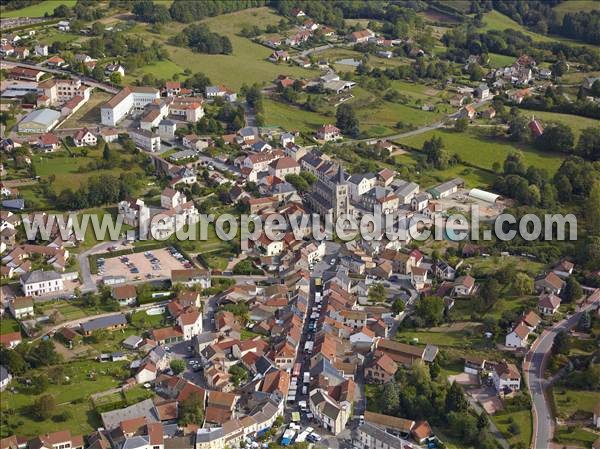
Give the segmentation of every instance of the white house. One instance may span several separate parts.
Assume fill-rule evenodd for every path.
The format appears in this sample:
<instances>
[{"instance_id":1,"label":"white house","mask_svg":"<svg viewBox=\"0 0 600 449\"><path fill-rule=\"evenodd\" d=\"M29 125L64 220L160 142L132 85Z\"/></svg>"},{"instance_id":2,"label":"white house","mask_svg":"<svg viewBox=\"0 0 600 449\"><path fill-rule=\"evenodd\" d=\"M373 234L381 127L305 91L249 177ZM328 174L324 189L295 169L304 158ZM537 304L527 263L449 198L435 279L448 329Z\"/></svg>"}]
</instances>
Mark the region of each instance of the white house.
<instances>
[{"instance_id":1,"label":"white house","mask_svg":"<svg viewBox=\"0 0 600 449\"><path fill-rule=\"evenodd\" d=\"M31 272L23 274L20 279L21 286L26 296L35 296L62 291L64 288L63 278L60 274L54 271L35 270Z\"/></svg>"},{"instance_id":2,"label":"white house","mask_svg":"<svg viewBox=\"0 0 600 449\"><path fill-rule=\"evenodd\" d=\"M37 44L34 49L36 55L41 56L48 56L48 46L44 44Z\"/></svg>"},{"instance_id":3,"label":"white house","mask_svg":"<svg viewBox=\"0 0 600 449\"><path fill-rule=\"evenodd\" d=\"M546 315L552 315L556 313L560 306L561 302L561 298L552 293L545 293L540 295L538 303L538 308L541 314Z\"/></svg>"},{"instance_id":4,"label":"white house","mask_svg":"<svg viewBox=\"0 0 600 449\"><path fill-rule=\"evenodd\" d=\"M155 380L157 376L157 368L155 364L151 361L147 361L147 362L143 364L135 375L136 382L139 384L143 384L149 382L151 382Z\"/></svg>"},{"instance_id":5,"label":"white house","mask_svg":"<svg viewBox=\"0 0 600 449\"><path fill-rule=\"evenodd\" d=\"M370 190L375 187L376 181L376 176L370 172L366 174L358 174L350 176L347 181L348 183L351 200L359 202L362 196L363 195Z\"/></svg>"},{"instance_id":6,"label":"white house","mask_svg":"<svg viewBox=\"0 0 600 449\"><path fill-rule=\"evenodd\" d=\"M523 348L528 346L528 338L530 330L526 325L521 322L510 332L506 335L505 342L505 346L513 348Z\"/></svg>"},{"instance_id":7,"label":"white house","mask_svg":"<svg viewBox=\"0 0 600 449\"><path fill-rule=\"evenodd\" d=\"M186 311L177 317L177 322L180 327L182 331L184 340L188 341L202 333L203 326L202 325L202 315L198 309L193 308L192 310Z\"/></svg>"},{"instance_id":8,"label":"white house","mask_svg":"<svg viewBox=\"0 0 600 449\"><path fill-rule=\"evenodd\" d=\"M8 371L3 365L0 365L0 391L4 391L10 382L11 382L12 378L11 374Z\"/></svg>"},{"instance_id":9,"label":"white house","mask_svg":"<svg viewBox=\"0 0 600 449\"><path fill-rule=\"evenodd\" d=\"M492 373L493 382L497 392L500 393L518 391L520 387L521 376L518 370L514 364L504 362L500 362L495 367Z\"/></svg>"},{"instance_id":10,"label":"white house","mask_svg":"<svg viewBox=\"0 0 600 449\"><path fill-rule=\"evenodd\" d=\"M95 146L97 143L97 137L90 131L86 127L77 131L73 137L74 142L76 147L91 146Z\"/></svg>"},{"instance_id":11,"label":"white house","mask_svg":"<svg viewBox=\"0 0 600 449\"><path fill-rule=\"evenodd\" d=\"M23 297L17 297L10 301L9 306L9 310L13 317L19 320L34 315L34 304L32 296L25 296Z\"/></svg>"}]
</instances>

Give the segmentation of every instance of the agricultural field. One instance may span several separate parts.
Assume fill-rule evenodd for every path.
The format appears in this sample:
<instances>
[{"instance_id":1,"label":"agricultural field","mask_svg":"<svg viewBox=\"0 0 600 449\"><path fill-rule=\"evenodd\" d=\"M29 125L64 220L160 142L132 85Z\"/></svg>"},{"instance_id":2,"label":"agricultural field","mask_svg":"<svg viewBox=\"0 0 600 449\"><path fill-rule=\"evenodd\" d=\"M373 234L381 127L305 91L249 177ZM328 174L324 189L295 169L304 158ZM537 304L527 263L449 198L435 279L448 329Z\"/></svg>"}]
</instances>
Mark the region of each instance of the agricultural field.
<instances>
[{"instance_id":1,"label":"agricultural field","mask_svg":"<svg viewBox=\"0 0 600 449\"><path fill-rule=\"evenodd\" d=\"M465 133L457 133L451 130L436 130L405 138L398 139L397 143L408 145L420 149L425 141L435 135L442 138L446 149L450 154L458 153L463 160L483 169L491 169L495 161L501 164L512 151L519 150L523 152L524 160L528 164L547 169L550 173L554 173L559 167L562 162L562 156L555 154L543 153L527 145L516 145L504 139L493 139L480 135L478 131L472 129Z\"/></svg>"},{"instance_id":2,"label":"agricultural field","mask_svg":"<svg viewBox=\"0 0 600 449\"><path fill-rule=\"evenodd\" d=\"M22 17L42 17L48 14L52 14L55 8L63 4L69 7L74 7L78 0L45 0L39 3L31 5L24 8L8 11L1 10L1 16L5 18Z\"/></svg>"}]
</instances>

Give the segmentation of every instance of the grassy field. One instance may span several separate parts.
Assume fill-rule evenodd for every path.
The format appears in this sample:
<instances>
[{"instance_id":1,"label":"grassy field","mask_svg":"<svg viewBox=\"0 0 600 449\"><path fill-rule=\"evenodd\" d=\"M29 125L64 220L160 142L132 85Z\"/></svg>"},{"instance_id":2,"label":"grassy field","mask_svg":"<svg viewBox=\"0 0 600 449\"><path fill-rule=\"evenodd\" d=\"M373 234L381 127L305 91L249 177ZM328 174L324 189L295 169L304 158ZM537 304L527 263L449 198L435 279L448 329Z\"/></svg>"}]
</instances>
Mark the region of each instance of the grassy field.
<instances>
[{"instance_id":1,"label":"grassy field","mask_svg":"<svg viewBox=\"0 0 600 449\"><path fill-rule=\"evenodd\" d=\"M590 417L595 406L600 400L600 392L596 391L587 391L566 389L556 385L553 389L553 396L558 416L564 419L566 419L578 412L582 412Z\"/></svg>"},{"instance_id":2,"label":"grassy field","mask_svg":"<svg viewBox=\"0 0 600 449\"><path fill-rule=\"evenodd\" d=\"M501 55L502 54L489 53L490 62L490 66L496 68L508 66L512 65L515 59L513 56Z\"/></svg>"},{"instance_id":3,"label":"grassy field","mask_svg":"<svg viewBox=\"0 0 600 449\"><path fill-rule=\"evenodd\" d=\"M484 14L484 25L483 29L486 31L491 30L498 30L502 31L508 29L520 32L529 37L535 42L560 42L584 46L585 44L566 38L555 36L547 36L532 32L509 17L495 10L493 10Z\"/></svg>"},{"instance_id":4,"label":"grassy field","mask_svg":"<svg viewBox=\"0 0 600 449\"><path fill-rule=\"evenodd\" d=\"M560 17L567 13L574 13L582 11L600 10L600 3L594 1L586 0L568 0L560 3L552 8L557 14Z\"/></svg>"},{"instance_id":5,"label":"grassy field","mask_svg":"<svg viewBox=\"0 0 600 449\"><path fill-rule=\"evenodd\" d=\"M583 79L589 77L596 77L600 76L600 71L584 72L574 72L572 71L560 77L562 82L568 84L574 84L578 85L582 83Z\"/></svg>"},{"instance_id":6,"label":"grassy field","mask_svg":"<svg viewBox=\"0 0 600 449\"><path fill-rule=\"evenodd\" d=\"M21 17L41 17L47 14L52 14L55 8L61 5L65 5L69 7L75 6L77 0L46 0L39 3L19 9L10 11L2 11L2 17L6 18Z\"/></svg>"},{"instance_id":7,"label":"grassy field","mask_svg":"<svg viewBox=\"0 0 600 449\"><path fill-rule=\"evenodd\" d=\"M462 164L457 164L444 170L431 169L424 171L419 171L416 169L417 161L417 153L413 152L395 156L395 161L408 169L408 176L414 181L424 186L434 186L451 178L460 177L464 179L467 187L483 187L491 185L495 179L495 175L490 172L477 168L468 167Z\"/></svg>"},{"instance_id":8,"label":"grassy field","mask_svg":"<svg viewBox=\"0 0 600 449\"><path fill-rule=\"evenodd\" d=\"M289 130L296 129L303 132L312 133L319 127L326 123L335 123L335 117L309 111L281 102L268 99L264 99L264 117L266 126L278 126Z\"/></svg>"},{"instance_id":9,"label":"grassy field","mask_svg":"<svg viewBox=\"0 0 600 449\"><path fill-rule=\"evenodd\" d=\"M57 405L54 416L66 410L70 412L70 417L65 421L54 419L40 421L31 416L31 407L38 396L24 390L20 391L17 383L17 393L3 392L2 410L12 409L15 413L6 415L8 419L7 428L19 435L30 437L59 430L68 429L75 435L80 434L89 434L101 424L99 417L93 408L89 398L91 394L117 387L120 383L119 379L126 369L127 363L123 362L105 363L101 364L93 361L73 361L68 364L62 365L64 371L60 377L54 375L50 378L64 384L52 383L43 394L51 394L55 399ZM43 370L35 370L35 374L48 374ZM69 381L65 383L65 376L69 376Z\"/></svg>"},{"instance_id":10,"label":"grassy field","mask_svg":"<svg viewBox=\"0 0 600 449\"><path fill-rule=\"evenodd\" d=\"M36 306L36 310L43 314L49 314L58 311L65 321L69 321L79 319L88 316L93 313L92 311L75 305L68 301L58 300L60 301L53 301L44 303Z\"/></svg>"},{"instance_id":11,"label":"grassy field","mask_svg":"<svg viewBox=\"0 0 600 449\"><path fill-rule=\"evenodd\" d=\"M534 116L544 122L558 122L567 125L572 129L575 136L575 144L582 130L589 127L594 128L598 126L598 120L574 115L551 112L521 109L522 113L527 116Z\"/></svg>"},{"instance_id":12,"label":"grassy field","mask_svg":"<svg viewBox=\"0 0 600 449\"><path fill-rule=\"evenodd\" d=\"M440 112L432 112L424 111L419 108L412 106L384 101L376 101L368 108L357 108L361 131L365 133L370 137L375 137L389 135L399 131L394 126L399 122L416 126L420 126L432 123L442 118L444 114Z\"/></svg>"},{"instance_id":13,"label":"grassy field","mask_svg":"<svg viewBox=\"0 0 600 449\"><path fill-rule=\"evenodd\" d=\"M495 162L503 163L507 155L516 150L521 150L527 164L546 169L551 173L555 172L563 161L560 155L539 152L530 146L516 145L506 140L497 139L493 140L483 136L479 136L477 132L472 129L465 133L457 133L451 130L437 130L398 140L397 142L421 149L423 142L435 135L442 137L447 151L451 154L458 153L464 161L485 169L491 169Z\"/></svg>"},{"instance_id":14,"label":"grassy field","mask_svg":"<svg viewBox=\"0 0 600 449\"><path fill-rule=\"evenodd\" d=\"M50 187L58 194L66 188L76 189L80 187L89 177L104 174L108 174L118 176L126 170L119 166L111 169L81 171L92 162L102 157L102 151L94 148L88 148L87 156L72 157L65 151L40 155L35 155L32 159L32 164L35 170L36 175L43 179L47 179L52 175L56 176ZM110 146L112 150L118 152L123 160L128 160L132 156L121 151L121 146L113 142ZM136 167L126 171L134 171L142 175L141 168Z\"/></svg>"},{"instance_id":15,"label":"grassy field","mask_svg":"<svg viewBox=\"0 0 600 449\"><path fill-rule=\"evenodd\" d=\"M532 435L532 421L531 412L528 410L516 411L518 412L496 414L491 417L492 420L507 439L511 447L521 442L523 443L525 447L529 447ZM515 435L508 429L512 422L516 423L519 429L519 433Z\"/></svg>"},{"instance_id":16,"label":"grassy field","mask_svg":"<svg viewBox=\"0 0 600 449\"><path fill-rule=\"evenodd\" d=\"M585 429L575 427L558 426L555 432L555 441L560 444L572 444L578 447L591 447L591 444L595 442L598 437L599 436Z\"/></svg>"},{"instance_id":17,"label":"grassy field","mask_svg":"<svg viewBox=\"0 0 600 449\"><path fill-rule=\"evenodd\" d=\"M266 7L243 10L229 14L222 15L204 20L211 30L228 36L232 43L233 51L232 55L211 55L193 52L188 48L166 45L170 55L170 62L161 62L154 66L145 67L130 75L127 80L133 79L131 75L136 76L150 71L160 77L169 77L188 68L193 72L204 72L215 84L221 83L237 89L243 84L266 83L273 81L279 74L284 74L297 77L308 77L316 75L316 71L306 69L291 65L276 65L266 60L272 50L243 37L236 35L244 25L257 25L262 28L269 24L277 24L281 18ZM150 33L145 25L137 25L134 30L135 34L166 43L169 37L181 30L186 25L180 24L169 24L161 35Z\"/></svg>"},{"instance_id":18,"label":"grassy field","mask_svg":"<svg viewBox=\"0 0 600 449\"><path fill-rule=\"evenodd\" d=\"M419 344L431 344L444 347L465 348L476 348L481 346L482 340L482 333L479 329L479 323L455 323L450 326L446 325L438 327L421 330L402 330L398 332L396 339L405 343L415 342Z\"/></svg>"},{"instance_id":19,"label":"grassy field","mask_svg":"<svg viewBox=\"0 0 600 449\"><path fill-rule=\"evenodd\" d=\"M6 316L1 319L0 320L0 335L19 331L20 330L20 326L18 322L14 319L8 316Z\"/></svg>"},{"instance_id":20,"label":"grassy field","mask_svg":"<svg viewBox=\"0 0 600 449\"><path fill-rule=\"evenodd\" d=\"M100 106L110 99L113 96L103 91L95 90L90 97L89 101L85 104L65 121L61 124L60 128L70 129L71 128L78 128L84 126L97 126L100 121Z\"/></svg>"}]
</instances>

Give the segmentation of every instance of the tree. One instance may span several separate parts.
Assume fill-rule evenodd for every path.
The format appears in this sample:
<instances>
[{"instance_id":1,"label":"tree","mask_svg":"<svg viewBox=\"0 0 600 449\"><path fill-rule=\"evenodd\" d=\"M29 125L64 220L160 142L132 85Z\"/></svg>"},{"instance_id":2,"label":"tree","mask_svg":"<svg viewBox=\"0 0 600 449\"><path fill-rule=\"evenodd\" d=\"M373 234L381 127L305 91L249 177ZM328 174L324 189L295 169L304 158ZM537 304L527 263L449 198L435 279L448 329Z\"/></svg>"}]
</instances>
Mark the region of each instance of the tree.
<instances>
[{"instance_id":1,"label":"tree","mask_svg":"<svg viewBox=\"0 0 600 449\"><path fill-rule=\"evenodd\" d=\"M446 398L446 412L460 412L468 410L468 403L464 395L464 392L462 386L456 382L453 382L448 391Z\"/></svg>"},{"instance_id":2,"label":"tree","mask_svg":"<svg viewBox=\"0 0 600 449\"><path fill-rule=\"evenodd\" d=\"M386 295L385 288L382 283L377 283L370 287L368 294L368 297L371 302L377 303L384 302L386 298Z\"/></svg>"},{"instance_id":3,"label":"tree","mask_svg":"<svg viewBox=\"0 0 600 449\"><path fill-rule=\"evenodd\" d=\"M458 132L464 132L467 130L469 122L467 117L463 117L456 120L454 126L454 130Z\"/></svg>"},{"instance_id":4,"label":"tree","mask_svg":"<svg viewBox=\"0 0 600 449\"><path fill-rule=\"evenodd\" d=\"M576 149L576 153L583 158L593 161L600 160L600 129L593 127L588 127L581 132Z\"/></svg>"},{"instance_id":5,"label":"tree","mask_svg":"<svg viewBox=\"0 0 600 449\"><path fill-rule=\"evenodd\" d=\"M181 359L175 359L170 362L170 367L174 374L175 375L177 375L181 373L185 370L185 361Z\"/></svg>"},{"instance_id":6,"label":"tree","mask_svg":"<svg viewBox=\"0 0 600 449\"><path fill-rule=\"evenodd\" d=\"M581 298L583 294L583 291L580 284L573 276L569 276L567 279L563 294L563 300L568 303L575 301Z\"/></svg>"},{"instance_id":7,"label":"tree","mask_svg":"<svg viewBox=\"0 0 600 449\"><path fill-rule=\"evenodd\" d=\"M179 420L178 422L180 426L185 426L189 424L193 424L202 425L204 418L204 410L203 399L199 393L193 392L189 396L179 403Z\"/></svg>"},{"instance_id":8,"label":"tree","mask_svg":"<svg viewBox=\"0 0 600 449\"><path fill-rule=\"evenodd\" d=\"M560 330L556 335L553 342L551 352L556 355L559 354L566 354L569 349L569 338L567 332L564 330Z\"/></svg>"},{"instance_id":9,"label":"tree","mask_svg":"<svg viewBox=\"0 0 600 449\"><path fill-rule=\"evenodd\" d=\"M359 123L354 110L351 105L344 103L338 107L336 114L336 125L343 133L351 136L352 137L357 137L360 132L359 127Z\"/></svg>"},{"instance_id":10,"label":"tree","mask_svg":"<svg viewBox=\"0 0 600 449\"><path fill-rule=\"evenodd\" d=\"M600 97L600 80L596 80L592 85L590 92L594 97Z\"/></svg>"},{"instance_id":11,"label":"tree","mask_svg":"<svg viewBox=\"0 0 600 449\"><path fill-rule=\"evenodd\" d=\"M596 181L593 186L589 196L586 202L585 212L585 216L587 220L588 225L591 231L596 235L600 235L600 181Z\"/></svg>"},{"instance_id":12,"label":"tree","mask_svg":"<svg viewBox=\"0 0 600 449\"><path fill-rule=\"evenodd\" d=\"M552 73L553 73L555 77L560 77L564 75L568 70L568 66L565 60L564 59L560 59L551 66Z\"/></svg>"},{"instance_id":13,"label":"tree","mask_svg":"<svg viewBox=\"0 0 600 449\"><path fill-rule=\"evenodd\" d=\"M34 401L33 414L40 420L45 420L49 419L52 415L56 407L56 403L54 397L49 394L44 394L38 398Z\"/></svg>"},{"instance_id":14,"label":"tree","mask_svg":"<svg viewBox=\"0 0 600 449\"><path fill-rule=\"evenodd\" d=\"M431 139L427 140L423 143L422 150L426 154L427 158L427 162L432 164L438 169L443 169L447 168L449 160L449 155L444 149L445 146L443 140L438 136L433 136Z\"/></svg>"},{"instance_id":15,"label":"tree","mask_svg":"<svg viewBox=\"0 0 600 449\"><path fill-rule=\"evenodd\" d=\"M405 304L402 298L397 298L392 305L392 312L393 310L394 314L398 314L403 312L405 308Z\"/></svg>"},{"instance_id":16,"label":"tree","mask_svg":"<svg viewBox=\"0 0 600 449\"><path fill-rule=\"evenodd\" d=\"M106 161L110 161L111 159L111 151L109 146L107 142L104 144L103 153L103 160Z\"/></svg>"},{"instance_id":17,"label":"tree","mask_svg":"<svg viewBox=\"0 0 600 449\"><path fill-rule=\"evenodd\" d=\"M399 399L399 390L398 385L392 381L385 384L382 391L381 395L381 399L383 410L386 414L394 414L397 410L400 404Z\"/></svg>"},{"instance_id":18,"label":"tree","mask_svg":"<svg viewBox=\"0 0 600 449\"><path fill-rule=\"evenodd\" d=\"M534 286L533 280L530 276L525 273L517 273L514 280L514 287L516 291L519 295L527 295L532 293Z\"/></svg>"},{"instance_id":19,"label":"tree","mask_svg":"<svg viewBox=\"0 0 600 449\"><path fill-rule=\"evenodd\" d=\"M477 423L477 427L480 431L486 429L488 429L487 428L489 424L489 419L485 411L482 411L478 417Z\"/></svg>"},{"instance_id":20,"label":"tree","mask_svg":"<svg viewBox=\"0 0 600 449\"><path fill-rule=\"evenodd\" d=\"M31 349L29 353L30 361L34 366L49 366L58 363L61 359L60 355L56 351L53 342L50 340L42 340L35 346Z\"/></svg>"},{"instance_id":21,"label":"tree","mask_svg":"<svg viewBox=\"0 0 600 449\"><path fill-rule=\"evenodd\" d=\"M481 297L485 304L491 305L495 303L499 298L501 287L499 282L494 278L489 278L481 287L479 293L479 297Z\"/></svg>"},{"instance_id":22,"label":"tree","mask_svg":"<svg viewBox=\"0 0 600 449\"><path fill-rule=\"evenodd\" d=\"M522 116L518 115L512 118L509 122L509 126L508 131L510 140L515 141L523 141L528 134L528 119Z\"/></svg>"},{"instance_id":23,"label":"tree","mask_svg":"<svg viewBox=\"0 0 600 449\"><path fill-rule=\"evenodd\" d=\"M545 151L572 153L574 144L574 134L570 127L562 123L555 123L557 124L552 124L546 127L543 134L538 137L535 141L535 144L540 150Z\"/></svg>"},{"instance_id":24,"label":"tree","mask_svg":"<svg viewBox=\"0 0 600 449\"><path fill-rule=\"evenodd\" d=\"M417 303L415 308L416 316L423 320L427 326L435 326L443 321L444 311L444 303L441 297L429 296L420 299Z\"/></svg>"},{"instance_id":25,"label":"tree","mask_svg":"<svg viewBox=\"0 0 600 449\"><path fill-rule=\"evenodd\" d=\"M3 347L0 350L0 364L6 367L9 372L13 375L20 375L24 373L27 369L27 365L22 355L16 350L11 350L7 348Z\"/></svg>"},{"instance_id":26,"label":"tree","mask_svg":"<svg viewBox=\"0 0 600 449\"><path fill-rule=\"evenodd\" d=\"M120 85L122 81L122 78L121 73L117 72L115 72L110 75L110 81L114 84Z\"/></svg>"}]
</instances>

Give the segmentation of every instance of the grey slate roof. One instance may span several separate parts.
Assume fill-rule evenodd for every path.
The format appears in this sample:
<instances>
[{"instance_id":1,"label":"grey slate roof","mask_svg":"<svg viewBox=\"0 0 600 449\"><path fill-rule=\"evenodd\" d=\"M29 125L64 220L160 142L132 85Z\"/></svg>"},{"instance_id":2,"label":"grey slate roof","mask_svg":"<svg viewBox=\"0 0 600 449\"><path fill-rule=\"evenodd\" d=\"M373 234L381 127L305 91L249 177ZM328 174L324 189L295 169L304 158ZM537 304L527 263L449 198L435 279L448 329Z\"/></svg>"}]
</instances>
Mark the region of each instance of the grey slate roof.
<instances>
[{"instance_id":1,"label":"grey slate roof","mask_svg":"<svg viewBox=\"0 0 600 449\"><path fill-rule=\"evenodd\" d=\"M386 432L378 427L366 422L359 426L358 430L363 433L370 436L374 439L381 442L385 445L390 448L399 449L403 449L403 440Z\"/></svg>"},{"instance_id":2,"label":"grey slate roof","mask_svg":"<svg viewBox=\"0 0 600 449\"><path fill-rule=\"evenodd\" d=\"M9 378L9 374L6 368L2 365L0 365L0 381L4 381Z\"/></svg>"},{"instance_id":3,"label":"grey slate roof","mask_svg":"<svg viewBox=\"0 0 600 449\"><path fill-rule=\"evenodd\" d=\"M119 426L122 421L145 416L147 420L151 423L159 421L154 404L153 404L152 399L148 399L124 408L102 413L101 414L102 421L106 430L111 430Z\"/></svg>"},{"instance_id":4,"label":"grey slate roof","mask_svg":"<svg viewBox=\"0 0 600 449\"><path fill-rule=\"evenodd\" d=\"M31 272L23 274L20 279L26 284L34 283L43 282L54 280L62 279L62 276L58 273L54 271L35 270Z\"/></svg>"},{"instance_id":5,"label":"grey slate roof","mask_svg":"<svg viewBox=\"0 0 600 449\"><path fill-rule=\"evenodd\" d=\"M84 332L91 332L96 330L103 329L113 326L118 325L123 325L127 324L127 320L123 314L117 314L119 315L114 315L103 317L98 318L81 324L81 327Z\"/></svg>"}]
</instances>

